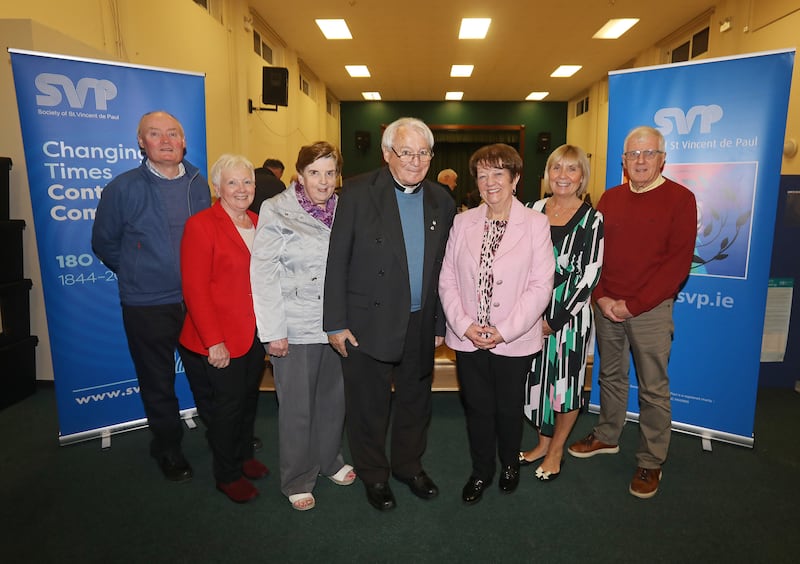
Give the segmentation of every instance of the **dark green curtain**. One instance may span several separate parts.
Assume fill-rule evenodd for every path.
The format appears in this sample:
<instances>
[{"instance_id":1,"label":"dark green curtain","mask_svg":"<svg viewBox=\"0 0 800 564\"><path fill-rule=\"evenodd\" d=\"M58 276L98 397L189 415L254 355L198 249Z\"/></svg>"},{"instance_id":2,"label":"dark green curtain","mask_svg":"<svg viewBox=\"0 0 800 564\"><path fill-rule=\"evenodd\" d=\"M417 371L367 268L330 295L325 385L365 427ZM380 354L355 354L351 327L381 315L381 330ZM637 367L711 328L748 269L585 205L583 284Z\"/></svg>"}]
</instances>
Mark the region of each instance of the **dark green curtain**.
<instances>
[{"instance_id":1,"label":"dark green curtain","mask_svg":"<svg viewBox=\"0 0 800 564\"><path fill-rule=\"evenodd\" d=\"M488 144L497 143L506 143L519 151L519 131L442 131L434 130L435 145L434 150L434 157L430 164L429 177L434 181L441 170L448 168L455 170L458 175L458 182L456 190L456 202L459 207L465 201L467 193L477 187L470 173L468 164L471 156L476 150Z\"/></svg>"}]
</instances>

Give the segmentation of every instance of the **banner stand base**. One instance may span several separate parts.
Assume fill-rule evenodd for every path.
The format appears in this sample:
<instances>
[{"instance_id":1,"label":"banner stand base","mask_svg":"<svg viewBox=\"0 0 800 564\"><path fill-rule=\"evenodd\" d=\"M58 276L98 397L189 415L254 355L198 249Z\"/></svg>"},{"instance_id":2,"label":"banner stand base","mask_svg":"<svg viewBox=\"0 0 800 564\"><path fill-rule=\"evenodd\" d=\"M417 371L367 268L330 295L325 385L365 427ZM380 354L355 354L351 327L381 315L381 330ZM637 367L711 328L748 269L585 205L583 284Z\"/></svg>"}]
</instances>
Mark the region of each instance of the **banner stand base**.
<instances>
[{"instance_id":1,"label":"banner stand base","mask_svg":"<svg viewBox=\"0 0 800 564\"><path fill-rule=\"evenodd\" d=\"M192 429L196 429L197 425L193 418L196 414L196 408L183 412L181 414L185 424L186 424L187 428Z\"/></svg>"},{"instance_id":2,"label":"banner stand base","mask_svg":"<svg viewBox=\"0 0 800 564\"><path fill-rule=\"evenodd\" d=\"M753 448L754 442L754 436L749 437L733 434L718 430L710 429L673 421L671 428L674 431L696 436L700 438L702 442L702 447L704 451L711 451L711 440L716 440L727 443L746 447ZM628 411L626 414L626 421L638 422L640 414ZM599 414L600 410L599 404L590 403L588 407L589 412L595 414Z\"/></svg>"},{"instance_id":3,"label":"banner stand base","mask_svg":"<svg viewBox=\"0 0 800 564\"><path fill-rule=\"evenodd\" d=\"M75 443L87 441L99 438L101 442L101 448L105 450L110 448L112 435L145 428L148 426L146 418L130 421L114 425L67 435L59 435L59 442L60 446L64 446ZM195 429L197 425L193 418L197 415L196 407L180 410L180 416L189 429Z\"/></svg>"}]
</instances>

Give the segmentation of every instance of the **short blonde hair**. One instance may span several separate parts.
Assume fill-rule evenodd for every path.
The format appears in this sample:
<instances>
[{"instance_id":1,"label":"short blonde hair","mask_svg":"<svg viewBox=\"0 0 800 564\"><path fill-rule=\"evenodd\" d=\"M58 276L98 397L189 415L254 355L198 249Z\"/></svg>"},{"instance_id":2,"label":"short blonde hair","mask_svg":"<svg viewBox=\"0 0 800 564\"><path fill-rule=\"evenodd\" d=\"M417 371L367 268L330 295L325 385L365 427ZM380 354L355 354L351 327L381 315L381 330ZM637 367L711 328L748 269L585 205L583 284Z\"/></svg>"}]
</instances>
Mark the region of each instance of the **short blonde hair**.
<instances>
[{"instance_id":1,"label":"short blonde hair","mask_svg":"<svg viewBox=\"0 0 800 564\"><path fill-rule=\"evenodd\" d=\"M568 144L564 144L555 149L549 156L545 166L544 183L545 192L553 193L550 184L549 173L550 169L554 164L565 162L578 164L581 170L582 174L580 185L575 195L581 197L587 192L590 173L590 166L588 158L586 154L580 147Z\"/></svg>"}]
</instances>

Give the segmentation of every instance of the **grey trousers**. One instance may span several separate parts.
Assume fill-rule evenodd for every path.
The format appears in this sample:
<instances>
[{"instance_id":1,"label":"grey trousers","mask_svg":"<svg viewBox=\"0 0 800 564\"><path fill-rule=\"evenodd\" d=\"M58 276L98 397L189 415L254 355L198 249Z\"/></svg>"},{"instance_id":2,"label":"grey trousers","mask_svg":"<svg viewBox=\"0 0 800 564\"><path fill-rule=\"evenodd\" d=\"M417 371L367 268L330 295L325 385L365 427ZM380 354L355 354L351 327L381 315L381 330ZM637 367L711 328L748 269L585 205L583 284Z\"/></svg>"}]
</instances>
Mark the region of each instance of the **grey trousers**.
<instances>
[{"instance_id":1,"label":"grey trousers","mask_svg":"<svg viewBox=\"0 0 800 564\"><path fill-rule=\"evenodd\" d=\"M649 311L619 323L612 322L603 316L599 308L595 309L596 332L600 363L599 385L600 389L600 414L598 423L594 430L595 437L602 442L617 445L625 421L628 401L630 356L632 352L638 384L640 442L636 455L637 465L646 468L658 468L665 462L669 446L671 429L671 411L669 381L667 370L674 329L673 316L673 299L668 299Z\"/></svg>"},{"instance_id":2,"label":"grey trousers","mask_svg":"<svg viewBox=\"0 0 800 564\"><path fill-rule=\"evenodd\" d=\"M279 403L279 414L278 418L281 490L285 496L313 491L318 475L333 475L344 466L341 448L345 411L344 390L340 358L328 343L322 344L290 344L286 357L270 357L273 368L276 391Z\"/></svg>"}]
</instances>

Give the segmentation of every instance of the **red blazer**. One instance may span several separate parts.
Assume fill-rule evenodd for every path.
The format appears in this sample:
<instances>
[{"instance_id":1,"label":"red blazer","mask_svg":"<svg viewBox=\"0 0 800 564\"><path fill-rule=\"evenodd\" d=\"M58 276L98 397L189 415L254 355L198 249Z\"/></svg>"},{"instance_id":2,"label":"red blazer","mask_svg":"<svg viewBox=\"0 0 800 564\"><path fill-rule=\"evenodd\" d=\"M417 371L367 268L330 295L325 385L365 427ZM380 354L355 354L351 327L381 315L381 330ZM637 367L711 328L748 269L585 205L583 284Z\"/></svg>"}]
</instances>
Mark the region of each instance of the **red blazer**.
<instances>
[{"instance_id":1,"label":"red blazer","mask_svg":"<svg viewBox=\"0 0 800 564\"><path fill-rule=\"evenodd\" d=\"M232 358L240 357L246 354L252 345L255 337L256 325L250 282L250 252L233 222L218 201L213 206L190 217L185 225L181 246L181 268L183 295L188 310L179 341L191 351L208 356L209 346L224 342ZM248 210L251 220L255 226L259 216Z\"/></svg>"}]
</instances>

